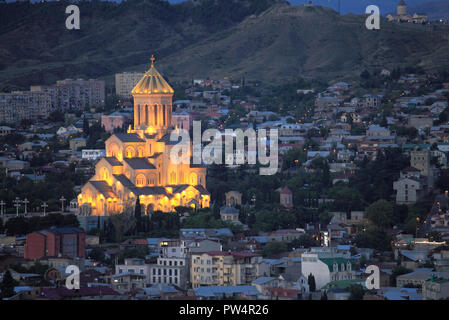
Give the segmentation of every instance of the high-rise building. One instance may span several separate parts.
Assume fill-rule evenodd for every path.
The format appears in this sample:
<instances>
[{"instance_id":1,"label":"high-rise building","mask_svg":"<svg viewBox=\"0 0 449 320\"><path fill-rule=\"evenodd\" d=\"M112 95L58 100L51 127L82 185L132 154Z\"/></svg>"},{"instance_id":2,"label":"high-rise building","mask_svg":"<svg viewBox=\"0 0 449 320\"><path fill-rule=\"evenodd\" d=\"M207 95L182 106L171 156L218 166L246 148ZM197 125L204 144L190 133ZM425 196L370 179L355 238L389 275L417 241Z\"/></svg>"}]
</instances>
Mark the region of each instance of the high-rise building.
<instances>
[{"instance_id":1,"label":"high-rise building","mask_svg":"<svg viewBox=\"0 0 449 320\"><path fill-rule=\"evenodd\" d=\"M115 79L116 95L119 97L128 99L131 98L131 92L134 87L144 75L144 73L135 72L131 73L132 72L125 72L121 73L115 74Z\"/></svg>"},{"instance_id":2,"label":"high-rise building","mask_svg":"<svg viewBox=\"0 0 449 320\"><path fill-rule=\"evenodd\" d=\"M12 123L19 122L23 120L30 120L35 121L35 120L47 118L51 112L51 98L49 94L44 92L22 91L15 91L10 93L0 93L0 123Z\"/></svg>"},{"instance_id":3,"label":"high-rise building","mask_svg":"<svg viewBox=\"0 0 449 320\"><path fill-rule=\"evenodd\" d=\"M30 90L33 92L47 92L50 96L53 109L61 111L72 110L84 110L82 109L98 106L103 106L105 102L105 82L100 80L95 80L91 79L87 80L80 79L74 80L72 79L58 80L55 85L47 86L38 85L36 86L31 86Z\"/></svg>"},{"instance_id":4,"label":"high-rise building","mask_svg":"<svg viewBox=\"0 0 449 320\"><path fill-rule=\"evenodd\" d=\"M174 129L172 122L172 99L174 92L171 87L154 67L154 57L151 67L133 89L132 94L134 98L134 129L130 127L125 134L114 134L105 142L106 150L106 157L102 158L96 165L96 174L82 187L82 191L78 198L78 202L81 214L106 215L134 210L138 197L142 208L142 214L149 214L157 210L165 212L173 212L176 206L187 206L197 208L209 207L210 195L206 188L206 168L202 165L187 163L176 163L171 160L171 149L179 143L171 141L170 136ZM188 160L192 155L192 143L188 142Z\"/></svg>"},{"instance_id":5,"label":"high-rise building","mask_svg":"<svg viewBox=\"0 0 449 320\"><path fill-rule=\"evenodd\" d=\"M415 150L410 152L410 159L411 167L413 167L419 170L421 175L425 176L429 176L430 170L430 152L427 150Z\"/></svg>"},{"instance_id":6,"label":"high-rise building","mask_svg":"<svg viewBox=\"0 0 449 320\"><path fill-rule=\"evenodd\" d=\"M191 258L191 264L190 275L192 287L197 288L201 286L233 286L249 284L260 276L268 276L270 272L268 265L262 262L262 256L254 253L215 251L201 253L192 253Z\"/></svg>"}]
</instances>

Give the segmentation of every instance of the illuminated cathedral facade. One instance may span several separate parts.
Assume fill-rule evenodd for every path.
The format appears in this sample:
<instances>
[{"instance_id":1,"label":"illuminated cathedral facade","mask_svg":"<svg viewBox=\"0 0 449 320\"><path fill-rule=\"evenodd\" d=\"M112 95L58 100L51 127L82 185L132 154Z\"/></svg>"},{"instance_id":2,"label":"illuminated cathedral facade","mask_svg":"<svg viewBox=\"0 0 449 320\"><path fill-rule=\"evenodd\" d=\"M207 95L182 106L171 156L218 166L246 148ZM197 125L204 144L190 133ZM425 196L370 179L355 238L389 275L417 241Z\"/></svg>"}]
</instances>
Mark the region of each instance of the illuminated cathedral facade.
<instances>
[{"instance_id":1,"label":"illuminated cathedral facade","mask_svg":"<svg viewBox=\"0 0 449 320\"><path fill-rule=\"evenodd\" d=\"M81 192L78 196L78 204L81 215L105 216L125 212L133 212L138 198L139 198L143 214L148 215L155 211L172 212L178 206L198 208L210 207L210 195L206 188L206 168L202 165L197 165L181 163L177 164L172 162L170 158L170 151L179 142L170 140L170 133L178 128L172 127L172 100L174 92L172 88L154 67L154 57L151 57L151 67L137 84L131 92L134 99L134 127L128 129L127 133L119 134L114 134L105 141L106 156L98 161L95 167L95 174L82 188ZM191 156L192 145L189 150Z\"/></svg>"}]
</instances>

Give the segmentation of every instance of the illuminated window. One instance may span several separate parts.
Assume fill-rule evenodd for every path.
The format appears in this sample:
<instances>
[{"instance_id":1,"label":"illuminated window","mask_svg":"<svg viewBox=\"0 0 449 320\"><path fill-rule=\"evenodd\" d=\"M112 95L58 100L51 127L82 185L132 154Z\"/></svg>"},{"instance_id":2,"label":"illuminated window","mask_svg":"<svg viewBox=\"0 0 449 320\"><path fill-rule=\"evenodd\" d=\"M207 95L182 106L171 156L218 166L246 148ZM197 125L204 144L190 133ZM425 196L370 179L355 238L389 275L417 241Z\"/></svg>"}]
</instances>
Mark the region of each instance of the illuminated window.
<instances>
[{"instance_id":1,"label":"illuminated window","mask_svg":"<svg viewBox=\"0 0 449 320\"><path fill-rule=\"evenodd\" d=\"M125 152L125 156L128 158L133 158L135 156L134 151L135 150L131 147L127 147L129 148L126 148Z\"/></svg>"},{"instance_id":2,"label":"illuminated window","mask_svg":"<svg viewBox=\"0 0 449 320\"><path fill-rule=\"evenodd\" d=\"M195 173L191 173L190 176L190 184L193 185L197 185L197 174Z\"/></svg>"},{"instance_id":3,"label":"illuminated window","mask_svg":"<svg viewBox=\"0 0 449 320\"><path fill-rule=\"evenodd\" d=\"M143 174L139 174L136 178L136 185L139 187L141 187L145 185L145 176Z\"/></svg>"},{"instance_id":4,"label":"illuminated window","mask_svg":"<svg viewBox=\"0 0 449 320\"><path fill-rule=\"evenodd\" d=\"M144 149L141 147L139 147L138 150L138 157L144 157Z\"/></svg>"},{"instance_id":5,"label":"illuminated window","mask_svg":"<svg viewBox=\"0 0 449 320\"><path fill-rule=\"evenodd\" d=\"M177 183L176 180L176 174L175 172L171 172L170 175L170 184L175 185Z\"/></svg>"},{"instance_id":6,"label":"illuminated window","mask_svg":"<svg viewBox=\"0 0 449 320\"><path fill-rule=\"evenodd\" d=\"M106 179L107 181L109 177L109 173L107 169L108 168L103 167L100 170L100 177L101 179L106 181Z\"/></svg>"}]
</instances>

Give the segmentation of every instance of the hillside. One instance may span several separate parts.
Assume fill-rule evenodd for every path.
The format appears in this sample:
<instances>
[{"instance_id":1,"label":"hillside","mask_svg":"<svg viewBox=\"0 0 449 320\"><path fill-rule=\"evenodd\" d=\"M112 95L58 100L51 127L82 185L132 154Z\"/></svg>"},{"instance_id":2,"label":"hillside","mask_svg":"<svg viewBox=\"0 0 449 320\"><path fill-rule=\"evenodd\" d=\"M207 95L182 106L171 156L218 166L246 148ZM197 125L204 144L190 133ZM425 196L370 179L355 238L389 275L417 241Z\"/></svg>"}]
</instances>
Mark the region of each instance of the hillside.
<instances>
[{"instance_id":1,"label":"hillside","mask_svg":"<svg viewBox=\"0 0 449 320\"><path fill-rule=\"evenodd\" d=\"M267 82L288 80L299 76L327 78L356 76L365 68L392 68L399 65L417 65L427 69L449 66L448 42L444 37L447 32L430 32L426 27L391 24L383 20L380 31L368 31L365 27L365 16L348 15L340 16L330 8L293 6L274 0L233 0L202 1L198 4L186 3L171 5L166 2L155 0L140 1L129 0L119 4L107 2L80 2L81 30L65 30L65 3L19 4L0 5L0 21L4 22L0 34L0 88L10 89L16 86L25 88L31 84L50 83L62 78L92 78L109 76L124 70L145 70L148 66L148 57L154 53L158 59L158 69L171 79L190 79L194 77L240 77L245 74L248 79L257 79Z\"/></svg>"},{"instance_id":2,"label":"hillside","mask_svg":"<svg viewBox=\"0 0 449 320\"><path fill-rule=\"evenodd\" d=\"M444 39L444 32L430 32L422 26L389 23L382 19L380 31L370 31L365 29L365 16L347 15L341 16L331 9L323 7L312 7L276 5L260 16L248 18L238 25L163 59L167 62L166 69L169 74L182 78L182 74L217 77L223 75L238 77L245 74L251 78L269 80L284 80L300 76L326 78L345 77L359 74L363 69L382 68L392 69L397 66L413 65L431 69L449 65L448 41Z\"/></svg>"},{"instance_id":3,"label":"hillside","mask_svg":"<svg viewBox=\"0 0 449 320\"><path fill-rule=\"evenodd\" d=\"M410 8L409 12L415 12L424 13L428 14L430 20L449 19L449 1L445 0L447 1L438 1L432 2L425 4L418 5Z\"/></svg>"}]
</instances>

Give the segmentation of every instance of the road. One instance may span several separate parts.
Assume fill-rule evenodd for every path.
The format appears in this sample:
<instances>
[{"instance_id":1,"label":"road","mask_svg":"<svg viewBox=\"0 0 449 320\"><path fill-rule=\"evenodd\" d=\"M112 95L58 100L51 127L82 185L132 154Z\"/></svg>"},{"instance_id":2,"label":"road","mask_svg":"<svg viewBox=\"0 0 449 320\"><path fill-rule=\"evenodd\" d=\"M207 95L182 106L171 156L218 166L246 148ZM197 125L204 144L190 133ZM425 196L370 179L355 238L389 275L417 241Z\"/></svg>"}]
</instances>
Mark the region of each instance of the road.
<instances>
[{"instance_id":1,"label":"road","mask_svg":"<svg viewBox=\"0 0 449 320\"><path fill-rule=\"evenodd\" d=\"M447 199L446 195L445 194L441 194L436 196L434 202L430 211L425 220L421 223L420 227L419 236L424 238L431 229L431 217L436 214L440 213L441 204L446 203Z\"/></svg>"}]
</instances>

